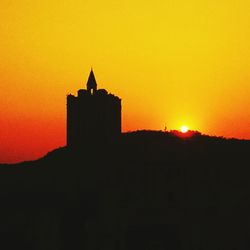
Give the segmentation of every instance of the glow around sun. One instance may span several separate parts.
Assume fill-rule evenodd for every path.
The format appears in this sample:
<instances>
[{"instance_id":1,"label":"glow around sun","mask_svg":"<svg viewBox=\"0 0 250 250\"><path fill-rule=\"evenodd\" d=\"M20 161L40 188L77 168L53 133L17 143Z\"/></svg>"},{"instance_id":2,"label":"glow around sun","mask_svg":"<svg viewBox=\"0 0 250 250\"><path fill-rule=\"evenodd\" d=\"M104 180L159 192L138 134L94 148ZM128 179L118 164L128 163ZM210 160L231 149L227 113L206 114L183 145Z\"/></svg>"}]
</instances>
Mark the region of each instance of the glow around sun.
<instances>
[{"instance_id":1,"label":"glow around sun","mask_svg":"<svg viewBox=\"0 0 250 250\"><path fill-rule=\"evenodd\" d=\"M183 133L184 133L188 132L189 128L185 125L184 125L180 127L180 131Z\"/></svg>"}]
</instances>

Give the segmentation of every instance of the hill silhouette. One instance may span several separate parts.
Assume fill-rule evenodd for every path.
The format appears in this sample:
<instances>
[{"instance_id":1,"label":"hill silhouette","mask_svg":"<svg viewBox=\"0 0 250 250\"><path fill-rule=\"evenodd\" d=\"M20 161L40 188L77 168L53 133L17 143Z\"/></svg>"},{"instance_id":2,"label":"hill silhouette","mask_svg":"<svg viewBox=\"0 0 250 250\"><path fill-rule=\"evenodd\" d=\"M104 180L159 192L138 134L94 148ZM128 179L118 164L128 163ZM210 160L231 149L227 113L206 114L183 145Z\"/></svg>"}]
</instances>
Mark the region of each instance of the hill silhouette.
<instances>
[{"instance_id":1,"label":"hill silhouette","mask_svg":"<svg viewBox=\"0 0 250 250\"><path fill-rule=\"evenodd\" d=\"M250 185L249 178L250 174L249 163L250 141L207 136L193 130L185 138L176 131L169 132L155 131L138 131L122 134L119 140L106 142L102 140L87 143L78 151L65 147L56 149L37 161L0 165L0 195L1 199L0 214L0 241L4 249L107 249L122 250L145 249L149 250L176 249L250 249L250 229Z\"/></svg>"}]
</instances>

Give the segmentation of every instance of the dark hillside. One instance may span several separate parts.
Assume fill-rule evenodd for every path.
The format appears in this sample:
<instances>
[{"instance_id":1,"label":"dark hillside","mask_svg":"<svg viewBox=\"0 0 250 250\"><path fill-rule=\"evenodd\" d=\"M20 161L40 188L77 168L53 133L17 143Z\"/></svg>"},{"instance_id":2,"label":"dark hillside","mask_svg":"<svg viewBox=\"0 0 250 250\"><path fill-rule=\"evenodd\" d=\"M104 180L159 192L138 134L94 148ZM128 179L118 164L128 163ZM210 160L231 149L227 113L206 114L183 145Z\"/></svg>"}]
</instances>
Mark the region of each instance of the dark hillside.
<instances>
[{"instance_id":1,"label":"dark hillside","mask_svg":"<svg viewBox=\"0 0 250 250\"><path fill-rule=\"evenodd\" d=\"M108 143L99 141L95 143L86 143L85 147L77 151L66 148L59 148L36 161L10 165L0 165L0 195L1 199L0 218L0 241L7 246L3 249L15 249L19 248L34 249L110 249L119 250L146 249L151 250L174 249L212 249L250 249L250 194L249 169L250 141L205 136L193 131L191 137L180 138L177 132L138 131L124 134L118 142Z\"/></svg>"}]
</instances>

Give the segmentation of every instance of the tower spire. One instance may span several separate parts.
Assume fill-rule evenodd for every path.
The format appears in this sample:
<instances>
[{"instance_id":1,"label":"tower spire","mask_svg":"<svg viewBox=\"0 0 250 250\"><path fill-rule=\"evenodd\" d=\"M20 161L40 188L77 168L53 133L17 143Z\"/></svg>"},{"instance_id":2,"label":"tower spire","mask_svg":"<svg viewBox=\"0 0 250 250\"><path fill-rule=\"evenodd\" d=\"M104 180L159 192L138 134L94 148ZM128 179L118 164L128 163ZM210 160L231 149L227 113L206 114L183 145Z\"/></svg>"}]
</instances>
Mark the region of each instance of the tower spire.
<instances>
[{"instance_id":1,"label":"tower spire","mask_svg":"<svg viewBox=\"0 0 250 250\"><path fill-rule=\"evenodd\" d=\"M92 94L96 92L95 91L97 90L97 85L93 70L92 66L91 69L88 79L87 84L87 91Z\"/></svg>"}]
</instances>

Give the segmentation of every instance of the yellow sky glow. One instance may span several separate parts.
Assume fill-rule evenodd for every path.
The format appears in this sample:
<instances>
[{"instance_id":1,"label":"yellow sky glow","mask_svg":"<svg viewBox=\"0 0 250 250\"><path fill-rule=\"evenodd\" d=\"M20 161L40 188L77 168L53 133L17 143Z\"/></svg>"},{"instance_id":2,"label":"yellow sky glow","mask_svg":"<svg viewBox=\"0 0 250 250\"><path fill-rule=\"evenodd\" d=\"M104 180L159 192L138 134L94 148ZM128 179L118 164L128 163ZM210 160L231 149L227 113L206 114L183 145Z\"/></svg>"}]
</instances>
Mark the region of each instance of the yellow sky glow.
<instances>
[{"instance_id":1,"label":"yellow sky glow","mask_svg":"<svg viewBox=\"0 0 250 250\"><path fill-rule=\"evenodd\" d=\"M0 81L1 93L4 97L0 99L0 161L16 161L35 158L54 148L65 144L65 115L66 93L74 93L85 85L91 66L93 66L98 85L121 97L123 106L123 131L142 129L150 129L163 130L166 125L168 130L177 129L185 123L191 130L197 130L207 134L250 139L250 17L250 2L246 0L219 0L189 1L183 0L161 1L129 0L123 1L111 0L81 1L45 0L41 1L25 0L20 1L2 0L0 4ZM32 141L32 150L23 146L24 140Z\"/></svg>"}]
</instances>

